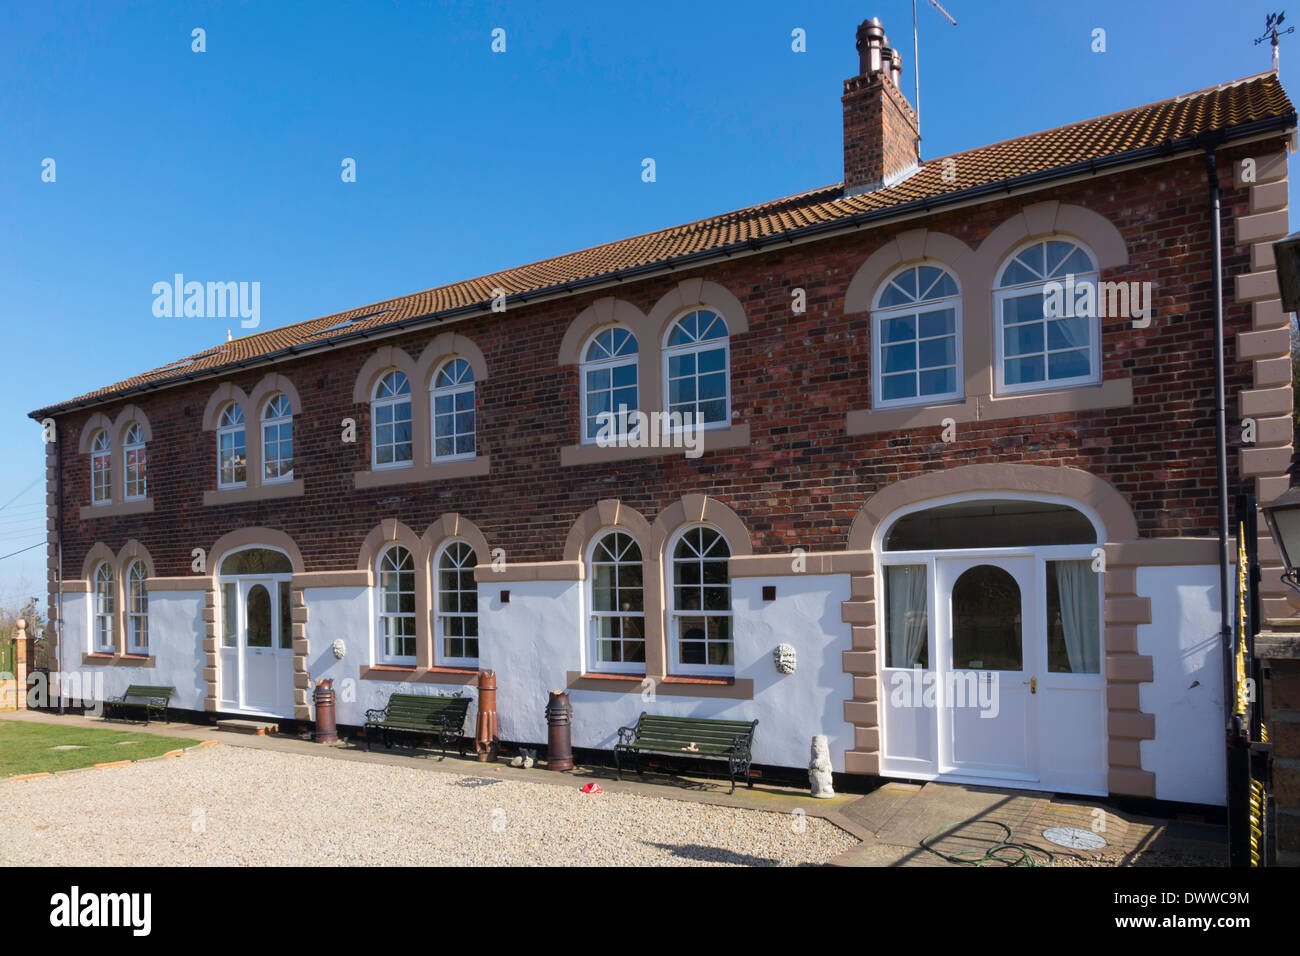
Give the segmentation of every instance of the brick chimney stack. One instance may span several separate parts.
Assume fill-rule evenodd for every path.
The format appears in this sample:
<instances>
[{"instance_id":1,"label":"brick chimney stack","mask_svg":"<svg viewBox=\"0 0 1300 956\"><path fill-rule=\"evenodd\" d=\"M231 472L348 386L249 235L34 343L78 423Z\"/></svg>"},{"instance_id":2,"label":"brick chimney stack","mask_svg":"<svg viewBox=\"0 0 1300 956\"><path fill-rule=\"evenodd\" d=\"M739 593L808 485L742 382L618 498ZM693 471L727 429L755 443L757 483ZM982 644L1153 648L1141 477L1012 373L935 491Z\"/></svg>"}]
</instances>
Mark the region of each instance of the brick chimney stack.
<instances>
[{"instance_id":1,"label":"brick chimney stack","mask_svg":"<svg viewBox=\"0 0 1300 956\"><path fill-rule=\"evenodd\" d=\"M860 59L860 74L845 81L842 100L844 120L844 175L846 196L868 191L896 182L919 163L919 134L916 114L899 87L901 76L901 55L891 47L878 18L862 22L857 31L857 47Z\"/></svg>"}]
</instances>

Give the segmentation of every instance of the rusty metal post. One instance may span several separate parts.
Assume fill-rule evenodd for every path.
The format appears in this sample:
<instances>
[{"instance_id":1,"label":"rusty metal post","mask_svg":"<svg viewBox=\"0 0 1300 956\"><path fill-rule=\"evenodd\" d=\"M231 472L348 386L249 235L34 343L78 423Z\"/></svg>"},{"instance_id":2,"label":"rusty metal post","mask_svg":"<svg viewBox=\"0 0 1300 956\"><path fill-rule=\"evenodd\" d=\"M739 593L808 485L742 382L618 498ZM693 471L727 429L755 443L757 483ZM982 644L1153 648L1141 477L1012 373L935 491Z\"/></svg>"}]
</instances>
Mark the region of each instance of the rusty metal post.
<instances>
[{"instance_id":1,"label":"rusty metal post","mask_svg":"<svg viewBox=\"0 0 1300 956\"><path fill-rule=\"evenodd\" d=\"M499 754L499 729L496 708L496 695L497 689L495 672L490 670L480 671L478 683L478 709L475 736L475 744L476 758L481 762L495 761Z\"/></svg>"},{"instance_id":2,"label":"rusty metal post","mask_svg":"<svg viewBox=\"0 0 1300 956\"><path fill-rule=\"evenodd\" d=\"M332 678L326 678L317 682L313 694L316 716L313 737L314 742L323 743L334 743L338 741L336 718L336 700Z\"/></svg>"},{"instance_id":3,"label":"rusty metal post","mask_svg":"<svg viewBox=\"0 0 1300 956\"><path fill-rule=\"evenodd\" d=\"M561 691L551 691L546 711L548 727L548 746L547 769L554 771L568 771L574 769L571 734L573 710L567 694Z\"/></svg>"}]
</instances>

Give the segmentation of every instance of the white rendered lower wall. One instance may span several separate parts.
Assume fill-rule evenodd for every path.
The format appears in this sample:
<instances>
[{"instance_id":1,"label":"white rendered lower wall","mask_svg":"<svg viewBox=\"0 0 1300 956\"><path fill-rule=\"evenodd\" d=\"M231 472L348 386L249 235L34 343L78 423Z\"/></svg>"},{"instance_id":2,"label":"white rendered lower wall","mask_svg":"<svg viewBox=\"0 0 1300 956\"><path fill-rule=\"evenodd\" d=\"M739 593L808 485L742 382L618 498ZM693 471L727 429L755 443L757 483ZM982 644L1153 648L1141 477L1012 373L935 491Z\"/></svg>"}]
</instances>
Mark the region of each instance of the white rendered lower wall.
<instances>
[{"instance_id":1,"label":"white rendered lower wall","mask_svg":"<svg viewBox=\"0 0 1300 956\"><path fill-rule=\"evenodd\" d=\"M577 747L610 749L620 726L634 723L641 712L759 720L754 757L757 763L789 767L806 767L813 734L829 736L834 769L843 771L843 752L852 746L852 729L843 719L843 704L851 695L851 679L842 669L841 652L849 647L849 626L841 621L841 603L849 598L849 575L809 575L735 579L733 589L736 677L754 681L753 700L740 700L657 695L653 703L643 701L639 683L627 693L579 690L569 692L574 711L573 742ZM545 709L550 691L566 689L568 673L583 671L583 582L511 582L498 585L483 581L479 587L480 667L496 671L498 720L502 740L543 743L546 739ZM334 677L340 724L363 724L365 708L381 707L398 683L357 679L361 666L375 663L371 592L364 588L307 589L309 655L307 667L313 679ZM783 642L796 648L797 666L793 674L781 675L773 664L773 650ZM400 688L415 693L449 693L455 686L420 684ZM764 584L778 588L775 601L760 600ZM341 638L346 648L344 659L336 659L331 644ZM477 712L471 707L467 732L472 735ZM510 590L510 602L502 604L500 591Z\"/></svg>"},{"instance_id":2,"label":"white rendered lower wall","mask_svg":"<svg viewBox=\"0 0 1300 956\"><path fill-rule=\"evenodd\" d=\"M1138 626L1138 653L1152 657L1154 682L1140 684L1141 711L1155 715L1155 739L1141 742L1142 767L1156 775L1156 798L1224 806L1226 786L1222 649L1218 635L1220 609L1217 597L1217 566L1140 568L1137 574L1137 592L1151 599L1151 623Z\"/></svg>"},{"instance_id":3,"label":"white rendered lower wall","mask_svg":"<svg viewBox=\"0 0 1300 956\"><path fill-rule=\"evenodd\" d=\"M149 644L155 667L84 665L81 656L90 650L91 594L78 593L63 594L64 625L60 667L65 693L98 700L119 696L133 683L176 687L169 706L202 712L207 689L202 675L205 657L202 647L204 625L201 615L205 599L204 591L156 591L149 594Z\"/></svg>"}]
</instances>

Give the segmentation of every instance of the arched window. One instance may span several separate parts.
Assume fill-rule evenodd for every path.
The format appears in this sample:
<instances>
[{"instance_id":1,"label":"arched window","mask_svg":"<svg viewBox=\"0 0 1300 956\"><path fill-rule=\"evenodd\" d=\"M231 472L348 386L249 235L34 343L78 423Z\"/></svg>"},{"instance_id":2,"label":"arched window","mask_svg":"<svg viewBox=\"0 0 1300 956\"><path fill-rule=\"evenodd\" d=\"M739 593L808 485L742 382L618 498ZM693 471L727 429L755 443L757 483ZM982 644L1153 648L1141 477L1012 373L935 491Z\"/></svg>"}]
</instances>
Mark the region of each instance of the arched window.
<instances>
[{"instance_id":1,"label":"arched window","mask_svg":"<svg viewBox=\"0 0 1300 956\"><path fill-rule=\"evenodd\" d=\"M107 562L101 562L96 568L94 574L94 619L93 623L94 647L95 652L111 654L115 652L115 592L114 577L111 565Z\"/></svg>"},{"instance_id":2,"label":"arched window","mask_svg":"<svg viewBox=\"0 0 1300 956\"><path fill-rule=\"evenodd\" d=\"M371 409L372 429L372 468L386 468L406 466L413 464L412 415L409 380L404 373L394 370L385 374L376 385L372 397Z\"/></svg>"},{"instance_id":3,"label":"arched window","mask_svg":"<svg viewBox=\"0 0 1300 956\"><path fill-rule=\"evenodd\" d=\"M292 480L294 463L293 441L292 406L288 396L281 393L270 398L263 407L262 420L263 482L270 483Z\"/></svg>"},{"instance_id":4,"label":"arched window","mask_svg":"<svg viewBox=\"0 0 1300 956\"><path fill-rule=\"evenodd\" d=\"M664 347L665 391L667 412L688 416L691 424L724 425L730 421L729 386L729 345L727 325L720 315L708 309L696 309L678 318L669 331Z\"/></svg>"},{"instance_id":5,"label":"arched window","mask_svg":"<svg viewBox=\"0 0 1300 956\"><path fill-rule=\"evenodd\" d=\"M622 327L611 327L598 332L591 340L584 354L580 373L583 429L583 442L595 442L602 434L609 437L628 436L635 432L637 419L627 413L638 411L638 344L634 334Z\"/></svg>"},{"instance_id":6,"label":"arched window","mask_svg":"<svg viewBox=\"0 0 1300 956\"><path fill-rule=\"evenodd\" d=\"M224 406L218 421L217 437L218 445L218 488L244 487L247 479L246 469L247 465L245 422L243 410L239 404L232 402Z\"/></svg>"},{"instance_id":7,"label":"arched window","mask_svg":"<svg viewBox=\"0 0 1300 956\"><path fill-rule=\"evenodd\" d=\"M962 397L960 345L960 291L954 277L944 268L933 265L907 267L882 286L872 313L873 371L872 381L874 405L878 407L940 402Z\"/></svg>"},{"instance_id":8,"label":"arched window","mask_svg":"<svg viewBox=\"0 0 1300 956\"><path fill-rule=\"evenodd\" d=\"M129 565L127 572L127 653L147 655L149 651L148 622L148 597L145 583L147 575L142 561L136 560Z\"/></svg>"},{"instance_id":9,"label":"arched window","mask_svg":"<svg viewBox=\"0 0 1300 956\"><path fill-rule=\"evenodd\" d=\"M476 556L472 546L464 540L452 540L441 549L436 560L436 625L440 664L477 667L479 652L478 640L477 585L474 576Z\"/></svg>"},{"instance_id":10,"label":"arched window","mask_svg":"<svg viewBox=\"0 0 1300 956\"><path fill-rule=\"evenodd\" d=\"M222 560L219 573L222 576L260 575L285 575L293 573L291 559L283 553L269 548L249 547L231 553Z\"/></svg>"},{"instance_id":11,"label":"arched window","mask_svg":"<svg viewBox=\"0 0 1300 956\"><path fill-rule=\"evenodd\" d=\"M1074 240L1051 239L1032 243L1016 252L1000 269L995 286L996 336L996 385L999 392L1020 392L1100 381L1100 331L1097 266L1094 257Z\"/></svg>"},{"instance_id":12,"label":"arched window","mask_svg":"<svg viewBox=\"0 0 1300 956\"><path fill-rule=\"evenodd\" d=\"M94 437L91 447L91 487L93 504L105 504L111 502L111 442L107 431L101 430Z\"/></svg>"},{"instance_id":13,"label":"arched window","mask_svg":"<svg viewBox=\"0 0 1300 956\"><path fill-rule=\"evenodd\" d=\"M473 371L468 362L461 358L454 358L442 365L434 376L430 390L432 429L432 455L434 460L469 458L475 456L475 391Z\"/></svg>"},{"instance_id":14,"label":"arched window","mask_svg":"<svg viewBox=\"0 0 1300 956\"><path fill-rule=\"evenodd\" d=\"M590 648L595 670L610 671L645 672L645 626L642 552L635 538L623 531L614 530L597 537L589 557L591 589Z\"/></svg>"},{"instance_id":15,"label":"arched window","mask_svg":"<svg viewBox=\"0 0 1300 956\"><path fill-rule=\"evenodd\" d=\"M670 606L670 632L673 645L673 668L679 672L707 674L732 672L734 667L731 596L728 563L731 554L729 544L719 531L709 526L697 526L688 529L678 537L672 549L672 592Z\"/></svg>"},{"instance_id":16,"label":"arched window","mask_svg":"<svg viewBox=\"0 0 1300 956\"><path fill-rule=\"evenodd\" d=\"M142 427L137 423L132 423L125 431L123 442L124 478L124 500L139 500L147 497L147 457Z\"/></svg>"},{"instance_id":17,"label":"arched window","mask_svg":"<svg viewBox=\"0 0 1300 956\"><path fill-rule=\"evenodd\" d=\"M379 630L383 660L388 663L403 664L414 664L416 657L416 620L415 563L410 551L401 545L392 545L381 554L377 563L379 590Z\"/></svg>"}]
</instances>

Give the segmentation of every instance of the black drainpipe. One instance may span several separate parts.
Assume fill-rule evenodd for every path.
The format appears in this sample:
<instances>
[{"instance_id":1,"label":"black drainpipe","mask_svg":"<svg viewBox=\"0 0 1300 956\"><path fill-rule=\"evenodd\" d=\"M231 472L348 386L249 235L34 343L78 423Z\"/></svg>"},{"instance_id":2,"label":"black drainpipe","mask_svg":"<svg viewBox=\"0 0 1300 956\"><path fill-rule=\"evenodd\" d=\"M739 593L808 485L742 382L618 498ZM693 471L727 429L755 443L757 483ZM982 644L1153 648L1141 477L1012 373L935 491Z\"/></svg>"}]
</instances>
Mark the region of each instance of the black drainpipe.
<instances>
[{"instance_id":1,"label":"black drainpipe","mask_svg":"<svg viewBox=\"0 0 1300 956\"><path fill-rule=\"evenodd\" d=\"M63 624L64 620L63 611L62 569L63 565L63 540L62 536L64 505L63 478L63 461L60 429L56 421L55 426L56 477L56 556L57 566L55 574L56 586L56 609L55 638L58 649L56 664L58 668L59 692L59 713L64 714L62 679L65 671L64 662L65 653ZM53 682L47 673L46 693L51 693Z\"/></svg>"},{"instance_id":2,"label":"black drainpipe","mask_svg":"<svg viewBox=\"0 0 1300 956\"><path fill-rule=\"evenodd\" d=\"M1205 159L1210 201L1214 331L1216 460L1218 495L1220 589L1221 594L1220 633L1224 673L1225 729L1232 730L1228 715L1232 713L1235 694L1230 607L1232 593L1229 532L1225 374L1225 357L1222 268L1221 203L1214 141L1205 145Z\"/></svg>"}]
</instances>

